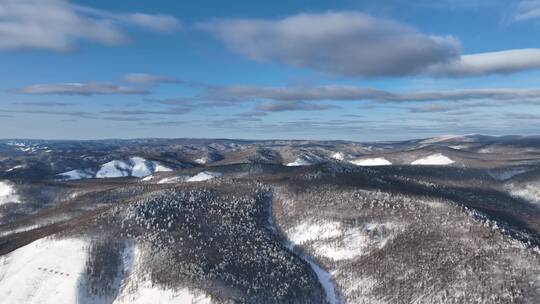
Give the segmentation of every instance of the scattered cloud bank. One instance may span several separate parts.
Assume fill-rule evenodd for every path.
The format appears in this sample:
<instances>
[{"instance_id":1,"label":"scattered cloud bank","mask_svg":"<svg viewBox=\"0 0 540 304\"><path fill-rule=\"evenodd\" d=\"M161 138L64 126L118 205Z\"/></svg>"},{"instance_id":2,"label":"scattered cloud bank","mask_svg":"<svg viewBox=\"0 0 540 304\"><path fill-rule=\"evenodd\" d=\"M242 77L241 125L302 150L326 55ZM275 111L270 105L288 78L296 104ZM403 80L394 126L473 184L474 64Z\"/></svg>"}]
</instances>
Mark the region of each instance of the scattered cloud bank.
<instances>
[{"instance_id":1,"label":"scattered cloud bank","mask_svg":"<svg viewBox=\"0 0 540 304\"><path fill-rule=\"evenodd\" d=\"M123 80L129 83L141 85L167 84L182 83L177 79L173 77L159 75L155 75L143 73L131 73L133 74L128 74L123 77Z\"/></svg>"},{"instance_id":2,"label":"scattered cloud bank","mask_svg":"<svg viewBox=\"0 0 540 304\"><path fill-rule=\"evenodd\" d=\"M271 102L261 103L256 106L256 109L260 111L269 112L297 111L312 111L325 110L333 108L339 108L338 106L332 105L328 105L307 103L303 101L273 101Z\"/></svg>"},{"instance_id":3,"label":"scattered cloud bank","mask_svg":"<svg viewBox=\"0 0 540 304\"><path fill-rule=\"evenodd\" d=\"M149 94L150 92L144 89L115 85L117 84L90 82L84 83L72 83L50 84L36 84L14 90L17 93L39 95L82 95L86 96L97 95L124 94L122 95L140 95Z\"/></svg>"},{"instance_id":4,"label":"scattered cloud bank","mask_svg":"<svg viewBox=\"0 0 540 304\"><path fill-rule=\"evenodd\" d=\"M322 101L326 100L341 101L361 101L392 102L396 103L403 102L454 101L483 100L520 101L540 101L540 89L532 88L487 88L461 89L442 91L427 91L405 92L401 93L375 89L352 86L330 85L323 86L281 87L253 86L214 86L203 91L197 98L203 100L208 100L230 102L235 102L255 100L285 101L289 102L302 101Z\"/></svg>"},{"instance_id":5,"label":"scattered cloud bank","mask_svg":"<svg viewBox=\"0 0 540 304\"><path fill-rule=\"evenodd\" d=\"M72 49L78 42L83 40L108 45L117 45L129 41L129 37L125 34L124 29L128 27L134 27L145 30L161 32L169 32L181 28L180 22L172 16L137 13L117 14L85 6L72 4L66 0L2 0L0 4L0 49L43 49L55 51L64 51Z\"/></svg>"},{"instance_id":6,"label":"scattered cloud bank","mask_svg":"<svg viewBox=\"0 0 540 304\"><path fill-rule=\"evenodd\" d=\"M227 19L202 23L197 26L210 33L223 42L233 51L254 60L262 62L274 61L300 68L306 68L343 76L362 77L375 77L421 75L428 75L440 77L462 77L512 73L540 68L540 49L519 49L473 54L462 54L460 41L452 36L440 36L424 34L407 25L390 20L373 17L359 12L329 12L316 14L298 14L278 20L250 19ZM517 19L530 19L540 17L540 1L524 1L518 10Z\"/></svg>"}]
</instances>

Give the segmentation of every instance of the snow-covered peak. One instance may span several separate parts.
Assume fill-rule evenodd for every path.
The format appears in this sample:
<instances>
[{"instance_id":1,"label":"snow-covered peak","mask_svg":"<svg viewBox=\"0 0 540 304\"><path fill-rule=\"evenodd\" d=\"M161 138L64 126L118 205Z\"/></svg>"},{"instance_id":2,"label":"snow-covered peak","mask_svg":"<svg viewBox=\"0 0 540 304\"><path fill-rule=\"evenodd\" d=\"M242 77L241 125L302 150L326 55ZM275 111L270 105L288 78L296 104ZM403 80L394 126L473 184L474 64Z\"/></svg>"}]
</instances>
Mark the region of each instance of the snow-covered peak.
<instances>
[{"instance_id":1,"label":"snow-covered peak","mask_svg":"<svg viewBox=\"0 0 540 304\"><path fill-rule=\"evenodd\" d=\"M442 154L440 153L436 153L438 154L433 154L426 157L422 158L416 160L411 163L413 165L447 165L452 164L455 162L453 160Z\"/></svg>"}]
</instances>

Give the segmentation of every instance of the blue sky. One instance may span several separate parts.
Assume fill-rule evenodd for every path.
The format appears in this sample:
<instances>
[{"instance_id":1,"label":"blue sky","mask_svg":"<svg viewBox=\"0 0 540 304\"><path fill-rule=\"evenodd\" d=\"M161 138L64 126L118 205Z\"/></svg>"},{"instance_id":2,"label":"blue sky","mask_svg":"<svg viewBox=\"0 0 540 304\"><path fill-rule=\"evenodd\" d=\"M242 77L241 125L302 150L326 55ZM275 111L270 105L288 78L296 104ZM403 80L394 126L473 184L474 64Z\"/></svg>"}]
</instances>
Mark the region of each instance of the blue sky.
<instances>
[{"instance_id":1,"label":"blue sky","mask_svg":"<svg viewBox=\"0 0 540 304\"><path fill-rule=\"evenodd\" d=\"M538 134L540 118L540 1L413 1L306 1L132 1L0 0L0 138L92 139L107 138L173 137L321 139L388 140L424 137L445 134Z\"/></svg>"}]
</instances>

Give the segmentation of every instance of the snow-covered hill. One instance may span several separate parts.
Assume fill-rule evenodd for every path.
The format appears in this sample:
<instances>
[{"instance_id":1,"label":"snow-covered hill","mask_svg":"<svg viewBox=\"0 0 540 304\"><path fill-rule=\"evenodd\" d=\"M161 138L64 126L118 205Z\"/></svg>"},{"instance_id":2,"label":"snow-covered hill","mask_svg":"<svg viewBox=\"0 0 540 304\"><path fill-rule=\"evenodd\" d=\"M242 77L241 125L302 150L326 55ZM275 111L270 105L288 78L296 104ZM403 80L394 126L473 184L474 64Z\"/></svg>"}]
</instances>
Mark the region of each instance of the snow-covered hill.
<instances>
[{"instance_id":1,"label":"snow-covered hill","mask_svg":"<svg viewBox=\"0 0 540 304\"><path fill-rule=\"evenodd\" d=\"M351 163L358 166L381 166L392 165L392 163L386 159L381 157L377 158L373 158L361 159L352 160Z\"/></svg>"},{"instance_id":2,"label":"snow-covered hill","mask_svg":"<svg viewBox=\"0 0 540 304\"><path fill-rule=\"evenodd\" d=\"M433 154L416 160L411 163L413 165L449 165L454 163L454 161L448 157L440 153L436 153L438 154Z\"/></svg>"},{"instance_id":3,"label":"snow-covered hill","mask_svg":"<svg viewBox=\"0 0 540 304\"><path fill-rule=\"evenodd\" d=\"M132 157L127 160L114 160L101 165L97 171L90 169L77 169L58 174L58 176L67 180L73 180L93 178L107 178L130 177L130 176L142 178L153 174L157 172L165 172L172 171L172 169L167 167L156 161L152 161L139 157Z\"/></svg>"}]
</instances>

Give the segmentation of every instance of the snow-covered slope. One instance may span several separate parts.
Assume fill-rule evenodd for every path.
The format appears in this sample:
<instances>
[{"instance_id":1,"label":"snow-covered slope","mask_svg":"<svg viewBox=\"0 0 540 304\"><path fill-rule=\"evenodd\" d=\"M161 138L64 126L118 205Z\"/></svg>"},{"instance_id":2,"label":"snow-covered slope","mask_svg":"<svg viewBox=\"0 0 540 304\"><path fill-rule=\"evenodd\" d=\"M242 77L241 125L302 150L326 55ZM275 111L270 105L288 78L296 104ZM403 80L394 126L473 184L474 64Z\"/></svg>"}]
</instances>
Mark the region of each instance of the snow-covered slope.
<instances>
[{"instance_id":1,"label":"snow-covered slope","mask_svg":"<svg viewBox=\"0 0 540 304\"><path fill-rule=\"evenodd\" d=\"M313 165L319 163L324 160L322 158L316 155L308 154L297 157L293 162L286 163L285 166L308 166Z\"/></svg>"},{"instance_id":2,"label":"snow-covered slope","mask_svg":"<svg viewBox=\"0 0 540 304\"><path fill-rule=\"evenodd\" d=\"M386 159L384 158L370 158L366 159L357 159L350 162L353 164L359 166L379 166L392 165L392 163Z\"/></svg>"},{"instance_id":3,"label":"snow-covered slope","mask_svg":"<svg viewBox=\"0 0 540 304\"><path fill-rule=\"evenodd\" d=\"M209 304L213 302L207 295L184 288L176 290L168 289L158 286L152 283L144 266L142 251L138 246L134 246L132 250L133 252L132 256L133 260L129 275L124 281L122 289L113 304L144 304L148 303L165 304L181 303L192 304Z\"/></svg>"},{"instance_id":4,"label":"snow-covered slope","mask_svg":"<svg viewBox=\"0 0 540 304\"><path fill-rule=\"evenodd\" d=\"M16 250L0 258L0 303L42 304L101 303L123 304L130 303L158 303L162 304L175 303L188 303L207 304L211 303L211 299L203 293L195 292L187 288L176 290L168 289L152 284L146 273L140 251L137 246L128 245L123 256L123 262L125 269L124 275L118 278L117 293L116 298L106 298L98 296L91 296L85 292L87 283L85 279L87 263L89 256L89 242L81 239L57 239L43 238Z\"/></svg>"},{"instance_id":5,"label":"snow-covered slope","mask_svg":"<svg viewBox=\"0 0 540 304\"><path fill-rule=\"evenodd\" d=\"M532 181L525 183L511 183L505 186L505 189L513 196L523 199L532 203L540 205L540 181Z\"/></svg>"},{"instance_id":6,"label":"snow-covered slope","mask_svg":"<svg viewBox=\"0 0 540 304\"><path fill-rule=\"evenodd\" d=\"M438 154L433 154L426 157L422 158L416 160L411 163L413 165L447 165L452 164L455 162L453 160L442 154L440 153L436 153Z\"/></svg>"},{"instance_id":7,"label":"snow-covered slope","mask_svg":"<svg viewBox=\"0 0 540 304\"><path fill-rule=\"evenodd\" d=\"M302 158L298 158L293 162L287 163L286 166L307 166L312 165L312 163Z\"/></svg>"},{"instance_id":8,"label":"snow-covered slope","mask_svg":"<svg viewBox=\"0 0 540 304\"><path fill-rule=\"evenodd\" d=\"M78 293L79 279L84 270L87 257L87 242L79 239L66 239L62 240L40 239L28 245L18 249L0 258L0 294L2 303L13 303L60 304L81 303Z\"/></svg>"},{"instance_id":9,"label":"snow-covered slope","mask_svg":"<svg viewBox=\"0 0 540 304\"><path fill-rule=\"evenodd\" d=\"M186 181L190 182L194 182L210 180L210 179L221 176L221 173L215 172L203 171L187 179Z\"/></svg>"},{"instance_id":10,"label":"snow-covered slope","mask_svg":"<svg viewBox=\"0 0 540 304\"><path fill-rule=\"evenodd\" d=\"M140 178L148 176L156 172L167 172L173 170L156 161L150 161L140 157L132 157L127 160L114 160L106 163L100 166L95 175L91 169L78 169L58 174L58 176L68 180L72 180L92 178L108 178L127 177L131 176Z\"/></svg>"},{"instance_id":11,"label":"snow-covered slope","mask_svg":"<svg viewBox=\"0 0 540 304\"><path fill-rule=\"evenodd\" d=\"M180 182L185 180L186 179L185 176L171 176L173 177L168 177L160 179L157 183L158 184L172 184Z\"/></svg>"},{"instance_id":12,"label":"snow-covered slope","mask_svg":"<svg viewBox=\"0 0 540 304\"><path fill-rule=\"evenodd\" d=\"M5 181L0 181L0 205L2 205L8 203L19 203L20 199L16 192L16 190L14 186L11 182Z\"/></svg>"},{"instance_id":13,"label":"snow-covered slope","mask_svg":"<svg viewBox=\"0 0 540 304\"><path fill-rule=\"evenodd\" d=\"M385 245L388 239L380 236L380 231L387 230L392 224L370 223L362 226L351 228L346 228L339 222L325 222L319 223L309 222L304 222L286 232L292 244L293 245L303 245L310 244L318 256L324 257L335 261L351 259L366 253L370 247L381 247ZM377 237L373 236L377 233Z\"/></svg>"}]
</instances>

